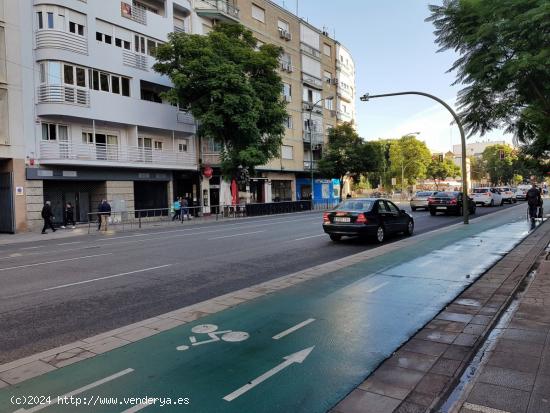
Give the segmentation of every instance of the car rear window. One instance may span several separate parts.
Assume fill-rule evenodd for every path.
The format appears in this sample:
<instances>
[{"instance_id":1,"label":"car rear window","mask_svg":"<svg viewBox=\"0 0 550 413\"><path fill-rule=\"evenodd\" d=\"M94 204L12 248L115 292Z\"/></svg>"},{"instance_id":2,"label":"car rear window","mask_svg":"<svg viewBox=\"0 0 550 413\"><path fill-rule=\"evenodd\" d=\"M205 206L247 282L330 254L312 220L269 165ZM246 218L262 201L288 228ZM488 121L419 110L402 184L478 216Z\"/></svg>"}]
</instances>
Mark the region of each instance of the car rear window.
<instances>
[{"instance_id":1,"label":"car rear window","mask_svg":"<svg viewBox=\"0 0 550 413\"><path fill-rule=\"evenodd\" d=\"M484 193L489 192L489 189L487 188L476 188L475 190L474 188L474 193Z\"/></svg>"},{"instance_id":2,"label":"car rear window","mask_svg":"<svg viewBox=\"0 0 550 413\"><path fill-rule=\"evenodd\" d=\"M435 195L435 197L440 197L438 198L445 197L450 197L448 198L456 197L458 194L458 192L437 192Z\"/></svg>"},{"instance_id":3,"label":"car rear window","mask_svg":"<svg viewBox=\"0 0 550 413\"><path fill-rule=\"evenodd\" d=\"M346 200L336 207L335 210L358 211L370 211L373 205L373 201L367 200Z\"/></svg>"},{"instance_id":4,"label":"car rear window","mask_svg":"<svg viewBox=\"0 0 550 413\"><path fill-rule=\"evenodd\" d=\"M432 192L417 192L416 195L418 197L427 197L432 195L434 193Z\"/></svg>"}]
</instances>

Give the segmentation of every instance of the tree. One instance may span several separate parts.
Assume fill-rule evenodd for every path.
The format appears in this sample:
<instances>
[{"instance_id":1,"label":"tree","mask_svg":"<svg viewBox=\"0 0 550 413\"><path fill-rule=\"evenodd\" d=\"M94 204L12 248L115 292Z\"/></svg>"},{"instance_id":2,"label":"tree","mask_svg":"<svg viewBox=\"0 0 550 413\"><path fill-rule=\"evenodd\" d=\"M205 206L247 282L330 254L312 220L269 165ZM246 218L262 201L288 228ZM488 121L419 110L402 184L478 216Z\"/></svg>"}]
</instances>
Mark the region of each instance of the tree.
<instances>
[{"instance_id":1,"label":"tree","mask_svg":"<svg viewBox=\"0 0 550 413\"><path fill-rule=\"evenodd\" d=\"M398 180L403 188L406 185L413 184L417 178L421 178L425 177L427 165L431 162L431 155L430 151L424 142L420 141L413 136L408 135L403 137L398 140L392 140L389 151L390 167L391 171L394 177L398 177ZM402 174L406 177L406 182L401 182Z\"/></svg>"},{"instance_id":2,"label":"tree","mask_svg":"<svg viewBox=\"0 0 550 413\"><path fill-rule=\"evenodd\" d=\"M381 182L381 174L387 168L386 157L386 149L388 146L385 141L365 141L360 147L360 155L363 162L362 169L363 169L362 174L364 174L371 187L377 187Z\"/></svg>"},{"instance_id":3,"label":"tree","mask_svg":"<svg viewBox=\"0 0 550 413\"><path fill-rule=\"evenodd\" d=\"M444 180L448 177L456 177L461 175L460 168L454 163L452 159L447 158L440 162L438 159L434 159L427 165L426 175L435 181L434 182L438 190L438 183L442 180Z\"/></svg>"},{"instance_id":4,"label":"tree","mask_svg":"<svg viewBox=\"0 0 550 413\"><path fill-rule=\"evenodd\" d=\"M486 169L490 177L491 183L495 185L506 184L511 181L515 173L514 168L514 164L517 160L517 153L511 146L507 145L498 144L486 147L482 155L482 158Z\"/></svg>"},{"instance_id":5,"label":"tree","mask_svg":"<svg viewBox=\"0 0 550 413\"><path fill-rule=\"evenodd\" d=\"M478 183L482 181L486 178L487 174L483 160L474 156L470 156L470 175L472 182L478 182Z\"/></svg>"},{"instance_id":6,"label":"tree","mask_svg":"<svg viewBox=\"0 0 550 413\"><path fill-rule=\"evenodd\" d=\"M346 122L333 128L329 129L328 140L328 145L324 151L321 159L318 163L318 170L320 174L329 177L337 177L340 182L340 189L339 198L342 199L343 179L348 174L361 174L364 170L365 161L363 158L362 148L363 142L351 124Z\"/></svg>"},{"instance_id":7,"label":"tree","mask_svg":"<svg viewBox=\"0 0 550 413\"><path fill-rule=\"evenodd\" d=\"M198 133L200 137L212 138L222 146L222 170L225 176L235 176L239 169L248 168L252 172L256 166L265 164L271 159L278 156L284 133L284 122L287 116L285 104L281 98L282 82L277 71L282 48L265 43L257 50L257 42L251 31L238 24L218 24L206 36L181 33L171 34L167 43L158 47L156 54L157 62L154 67L157 72L169 76L175 87L165 94L172 102L177 103L182 109L190 111L199 123Z\"/></svg>"},{"instance_id":8,"label":"tree","mask_svg":"<svg viewBox=\"0 0 550 413\"><path fill-rule=\"evenodd\" d=\"M546 0L444 0L442 5L430 5L431 16L425 19L434 23L436 39L441 51L452 49L461 54L449 71L457 71L456 83L465 85L458 95L461 119L470 134L484 133L503 126L514 135L528 153L539 158L550 150L550 58L550 3Z\"/></svg>"}]
</instances>

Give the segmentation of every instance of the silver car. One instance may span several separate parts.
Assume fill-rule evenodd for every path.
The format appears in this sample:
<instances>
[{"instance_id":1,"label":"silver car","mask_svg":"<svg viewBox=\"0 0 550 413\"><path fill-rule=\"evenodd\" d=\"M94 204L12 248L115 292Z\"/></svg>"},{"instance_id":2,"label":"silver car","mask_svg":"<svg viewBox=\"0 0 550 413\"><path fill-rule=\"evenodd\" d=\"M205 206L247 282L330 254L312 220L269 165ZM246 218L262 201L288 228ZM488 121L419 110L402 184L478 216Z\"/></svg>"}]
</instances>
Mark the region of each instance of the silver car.
<instances>
[{"instance_id":1,"label":"silver car","mask_svg":"<svg viewBox=\"0 0 550 413\"><path fill-rule=\"evenodd\" d=\"M412 210L413 211L414 211L419 208L423 208L427 210L428 208L428 198L436 194L438 192L436 191L417 191L410 201L410 206Z\"/></svg>"}]
</instances>

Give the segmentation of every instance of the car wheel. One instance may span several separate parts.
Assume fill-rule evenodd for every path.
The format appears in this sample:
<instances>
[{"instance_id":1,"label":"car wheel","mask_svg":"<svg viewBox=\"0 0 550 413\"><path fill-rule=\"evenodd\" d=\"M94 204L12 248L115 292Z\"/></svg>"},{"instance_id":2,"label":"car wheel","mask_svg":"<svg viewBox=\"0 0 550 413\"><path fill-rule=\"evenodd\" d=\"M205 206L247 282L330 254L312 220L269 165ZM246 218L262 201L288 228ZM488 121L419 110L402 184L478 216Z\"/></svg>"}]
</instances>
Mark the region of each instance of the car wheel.
<instances>
[{"instance_id":1,"label":"car wheel","mask_svg":"<svg viewBox=\"0 0 550 413\"><path fill-rule=\"evenodd\" d=\"M493 199L492 199L489 205L490 207L494 207L495 204Z\"/></svg>"},{"instance_id":2,"label":"car wheel","mask_svg":"<svg viewBox=\"0 0 550 413\"><path fill-rule=\"evenodd\" d=\"M431 216L435 216L436 215L436 211L431 209L429 211Z\"/></svg>"},{"instance_id":3,"label":"car wheel","mask_svg":"<svg viewBox=\"0 0 550 413\"><path fill-rule=\"evenodd\" d=\"M413 235L414 229L414 222L412 219L408 222L406 230L404 232L405 235L409 236Z\"/></svg>"},{"instance_id":4,"label":"car wheel","mask_svg":"<svg viewBox=\"0 0 550 413\"><path fill-rule=\"evenodd\" d=\"M517 199L513 199L513 202L514 204L517 203Z\"/></svg>"},{"instance_id":5,"label":"car wheel","mask_svg":"<svg viewBox=\"0 0 550 413\"><path fill-rule=\"evenodd\" d=\"M340 236L342 235L333 234L329 234L329 236L332 241L336 242L340 241L342 237Z\"/></svg>"},{"instance_id":6,"label":"car wheel","mask_svg":"<svg viewBox=\"0 0 550 413\"><path fill-rule=\"evenodd\" d=\"M379 225L376 232L375 238L377 243L383 243L385 239L385 230L383 226L381 225Z\"/></svg>"},{"instance_id":7,"label":"car wheel","mask_svg":"<svg viewBox=\"0 0 550 413\"><path fill-rule=\"evenodd\" d=\"M417 208L415 207L411 207L412 212L413 211L416 211Z\"/></svg>"}]
</instances>

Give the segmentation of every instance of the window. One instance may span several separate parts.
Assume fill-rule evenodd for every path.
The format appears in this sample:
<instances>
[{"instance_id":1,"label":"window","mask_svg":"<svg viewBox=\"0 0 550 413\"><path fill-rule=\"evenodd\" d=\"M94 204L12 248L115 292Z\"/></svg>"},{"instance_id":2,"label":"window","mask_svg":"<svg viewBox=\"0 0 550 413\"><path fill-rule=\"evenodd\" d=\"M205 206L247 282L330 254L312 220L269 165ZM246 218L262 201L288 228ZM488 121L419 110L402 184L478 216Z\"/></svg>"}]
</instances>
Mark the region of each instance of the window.
<instances>
[{"instance_id":1,"label":"window","mask_svg":"<svg viewBox=\"0 0 550 413\"><path fill-rule=\"evenodd\" d=\"M76 33L76 24L73 22L69 22L69 31L72 33Z\"/></svg>"},{"instance_id":2,"label":"window","mask_svg":"<svg viewBox=\"0 0 550 413\"><path fill-rule=\"evenodd\" d=\"M95 70L93 71L92 72L92 89L97 90L99 90L99 72Z\"/></svg>"},{"instance_id":3,"label":"window","mask_svg":"<svg viewBox=\"0 0 550 413\"><path fill-rule=\"evenodd\" d=\"M46 83L46 64L44 63L40 63L40 83Z\"/></svg>"},{"instance_id":4,"label":"window","mask_svg":"<svg viewBox=\"0 0 550 413\"><path fill-rule=\"evenodd\" d=\"M115 38L115 46L119 47L120 49L122 46L122 39L118 38Z\"/></svg>"},{"instance_id":5,"label":"window","mask_svg":"<svg viewBox=\"0 0 550 413\"><path fill-rule=\"evenodd\" d=\"M282 145L282 151L281 149L282 159L289 160L295 159L293 157L293 147L288 145Z\"/></svg>"},{"instance_id":6,"label":"window","mask_svg":"<svg viewBox=\"0 0 550 413\"><path fill-rule=\"evenodd\" d=\"M178 144L178 151L181 152L187 152L188 146L188 141L186 140L181 140Z\"/></svg>"},{"instance_id":7,"label":"window","mask_svg":"<svg viewBox=\"0 0 550 413\"><path fill-rule=\"evenodd\" d=\"M293 119L291 115L288 115L285 120L285 124L286 128L291 129L293 129Z\"/></svg>"},{"instance_id":8,"label":"window","mask_svg":"<svg viewBox=\"0 0 550 413\"><path fill-rule=\"evenodd\" d=\"M112 44L112 36L110 35L105 34L104 36L104 40L106 44Z\"/></svg>"},{"instance_id":9,"label":"window","mask_svg":"<svg viewBox=\"0 0 550 413\"><path fill-rule=\"evenodd\" d=\"M145 54L145 48L146 42L144 37L142 36L135 35L134 38L134 48L137 53L140 53Z\"/></svg>"},{"instance_id":10,"label":"window","mask_svg":"<svg viewBox=\"0 0 550 413\"><path fill-rule=\"evenodd\" d=\"M128 78L122 77L121 80L122 91L122 95L125 96L129 97L130 95L130 79Z\"/></svg>"},{"instance_id":11,"label":"window","mask_svg":"<svg viewBox=\"0 0 550 413\"><path fill-rule=\"evenodd\" d=\"M48 62L47 71L47 83L50 84L57 85L61 84L62 79L61 74L61 63L57 62Z\"/></svg>"},{"instance_id":12,"label":"window","mask_svg":"<svg viewBox=\"0 0 550 413\"><path fill-rule=\"evenodd\" d=\"M74 67L70 65L64 65L64 71L63 69L64 77L64 83L67 84L73 85L74 83Z\"/></svg>"},{"instance_id":13,"label":"window","mask_svg":"<svg viewBox=\"0 0 550 413\"><path fill-rule=\"evenodd\" d=\"M154 41L150 39L147 39L147 54L154 57L155 56L155 52L157 47L157 43Z\"/></svg>"},{"instance_id":14,"label":"window","mask_svg":"<svg viewBox=\"0 0 550 413\"><path fill-rule=\"evenodd\" d=\"M326 71L324 71L324 78L325 82L330 84L332 79L332 74L330 72Z\"/></svg>"},{"instance_id":15,"label":"window","mask_svg":"<svg viewBox=\"0 0 550 413\"><path fill-rule=\"evenodd\" d=\"M120 94L120 77L116 76L111 76L111 89L112 93L119 94Z\"/></svg>"},{"instance_id":16,"label":"window","mask_svg":"<svg viewBox=\"0 0 550 413\"><path fill-rule=\"evenodd\" d=\"M76 82L77 86L82 87L86 87L86 71L85 69L80 67L76 67Z\"/></svg>"},{"instance_id":17,"label":"window","mask_svg":"<svg viewBox=\"0 0 550 413\"><path fill-rule=\"evenodd\" d=\"M53 29L54 27L54 16L52 12L48 12L47 15L47 25L48 29Z\"/></svg>"},{"instance_id":18,"label":"window","mask_svg":"<svg viewBox=\"0 0 550 413\"><path fill-rule=\"evenodd\" d=\"M323 52L325 55L330 57L331 55L331 46L325 43L323 45Z\"/></svg>"},{"instance_id":19,"label":"window","mask_svg":"<svg viewBox=\"0 0 550 413\"><path fill-rule=\"evenodd\" d=\"M123 46L126 50L130 50L131 49L131 45L129 41L123 41Z\"/></svg>"},{"instance_id":20,"label":"window","mask_svg":"<svg viewBox=\"0 0 550 413\"><path fill-rule=\"evenodd\" d=\"M163 142L161 141L155 141L154 144L154 149L157 150L163 150Z\"/></svg>"},{"instance_id":21,"label":"window","mask_svg":"<svg viewBox=\"0 0 550 413\"><path fill-rule=\"evenodd\" d=\"M93 133L89 132L82 132L82 143L85 144L93 144L94 142L94 140Z\"/></svg>"},{"instance_id":22,"label":"window","mask_svg":"<svg viewBox=\"0 0 550 413\"><path fill-rule=\"evenodd\" d=\"M290 31L289 24L288 22L282 20L278 20L278 29L283 32L288 32Z\"/></svg>"},{"instance_id":23,"label":"window","mask_svg":"<svg viewBox=\"0 0 550 413\"><path fill-rule=\"evenodd\" d=\"M292 181L288 180L272 180L272 202L291 201L292 199Z\"/></svg>"},{"instance_id":24,"label":"window","mask_svg":"<svg viewBox=\"0 0 550 413\"><path fill-rule=\"evenodd\" d=\"M219 153L221 150L221 145L220 143L215 141L212 139L208 139L206 142L205 153Z\"/></svg>"},{"instance_id":25,"label":"window","mask_svg":"<svg viewBox=\"0 0 550 413\"><path fill-rule=\"evenodd\" d=\"M74 22L69 22L69 31L72 33L77 34L81 36L84 36L84 27L82 24L78 24Z\"/></svg>"},{"instance_id":26,"label":"window","mask_svg":"<svg viewBox=\"0 0 550 413\"><path fill-rule=\"evenodd\" d=\"M265 10L262 8L254 4L252 4L252 17L257 20L263 23L265 23Z\"/></svg>"},{"instance_id":27,"label":"window","mask_svg":"<svg viewBox=\"0 0 550 413\"><path fill-rule=\"evenodd\" d=\"M291 101L292 91L291 85L287 83L283 83L283 95L287 101Z\"/></svg>"},{"instance_id":28,"label":"window","mask_svg":"<svg viewBox=\"0 0 550 413\"><path fill-rule=\"evenodd\" d=\"M38 26L39 29L43 29L43 13L41 12L37 12Z\"/></svg>"},{"instance_id":29,"label":"window","mask_svg":"<svg viewBox=\"0 0 550 413\"><path fill-rule=\"evenodd\" d=\"M68 127L60 125L49 123L42 123L42 140L47 141L53 140L57 140L58 134L58 127L61 128L65 128L61 133L64 137L67 136L66 128Z\"/></svg>"},{"instance_id":30,"label":"window","mask_svg":"<svg viewBox=\"0 0 550 413\"><path fill-rule=\"evenodd\" d=\"M329 110L333 110L333 100L331 99L325 99L325 109Z\"/></svg>"},{"instance_id":31,"label":"window","mask_svg":"<svg viewBox=\"0 0 550 413\"><path fill-rule=\"evenodd\" d=\"M99 32L96 32L96 40L102 42L103 40L103 34Z\"/></svg>"},{"instance_id":32,"label":"window","mask_svg":"<svg viewBox=\"0 0 550 413\"><path fill-rule=\"evenodd\" d=\"M84 36L84 26L80 24L78 24L77 27L77 33L82 36Z\"/></svg>"},{"instance_id":33,"label":"window","mask_svg":"<svg viewBox=\"0 0 550 413\"><path fill-rule=\"evenodd\" d=\"M109 91L109 75L106 73L101 72L100 75L100 87L101 91Z\"/></svg>"}]
</instances>

